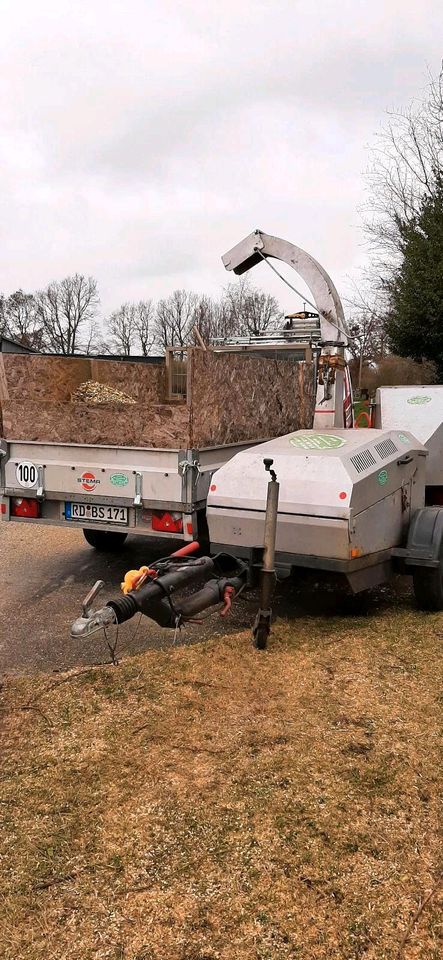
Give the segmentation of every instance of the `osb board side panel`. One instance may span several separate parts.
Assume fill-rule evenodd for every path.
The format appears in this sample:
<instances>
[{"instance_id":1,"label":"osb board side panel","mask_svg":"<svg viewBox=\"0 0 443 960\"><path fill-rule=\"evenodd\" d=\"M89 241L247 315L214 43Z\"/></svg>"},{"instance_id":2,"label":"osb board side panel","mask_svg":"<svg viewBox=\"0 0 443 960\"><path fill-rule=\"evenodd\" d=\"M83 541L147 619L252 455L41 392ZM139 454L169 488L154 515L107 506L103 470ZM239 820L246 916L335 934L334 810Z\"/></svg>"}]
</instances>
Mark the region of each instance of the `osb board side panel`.
<instances>
[{"instance_id":1,"label":"osb board side panel","mask_svg":"<svg viewBox=\"0 0 443 960\"><path fill-rule=\"evenodd\" d=\"M291 360L273 360L240 355L193 351L191 362L192 373L191 438L193 447L199 447L269 438L293 431L312 427L314 411L314 398L312 365Z\"/></svg>"},{"instance_id":2,"label":"osb board side panel","mask_svg":"<svg viewBox=\"0 0 443 960\"><path fill-rule=\"evenodd\" d=\"M10 397L18 399L39 399L47 401L70 401L72 394L82 382L94 379L122 390L138 401L149 403L163 403L165 395L165 363L153 364L130 363L130 361L96 360L92 358L36 356L13 354L4 354L5 380Z\"/></svg>"},{"instance_id":3,"label":"osb board side panel","mask_svg":"<svg viewBox=\"0 0 443 960\"><path fill-rule=\"evenodd\" d=\"M47 400L56 401L69 400L78 385L91 377L91 367L89 358L48 357L13 354L4 354L4 360L6 381L10 398L15 398L19 400Z\"/></svg>"},{"instance_id":4,"label":"osb board side panel","mask_svg":"<svg viewBox=\"0 0 443 960\"><path fill-rule=\"evenodd\" d=\"M3 431L6 439L31 441L143 447L186 448L189 444L189 413L185 406L154 405L149 407L119 404L93 405L35 401L8 401L3 406Z\"/></svg>"},{"instance_id":5,"label":"osb board side panel","mask_svg":"<svg viewBox=\"0 0 443 960\"><path fill-rule=\"evenodd\" d=\"M3 414L2 412L4 403L9 399L9 395L8 390L2 353L0 353L0 437L4 436L3 435Z\"/></svg>"},{"instance_id":6,"label":"osb board side panel","mask_svg":"<svg viewBox=\"0 0 443 960\"><path fill-rule=\"evenodd\" d=\"M6 376L4 360L4 354L0 353L0 412L1 410L1 404L9 399L9 394L7 381Z\"/></svg>"},{"instance_id":7,"label":"osb board side panel","mask_svg":"<svg viewBox=\"0 0 443 960\"><path fill-rule=\"evenodd\" d=\"M130 361L98 360L91 359L91 379L114 387L126 393L135 400L144 403L163 403L165 398L166 382L165 365L164 361L154 364L135 363Z\"/></svg>"}]
</instances>

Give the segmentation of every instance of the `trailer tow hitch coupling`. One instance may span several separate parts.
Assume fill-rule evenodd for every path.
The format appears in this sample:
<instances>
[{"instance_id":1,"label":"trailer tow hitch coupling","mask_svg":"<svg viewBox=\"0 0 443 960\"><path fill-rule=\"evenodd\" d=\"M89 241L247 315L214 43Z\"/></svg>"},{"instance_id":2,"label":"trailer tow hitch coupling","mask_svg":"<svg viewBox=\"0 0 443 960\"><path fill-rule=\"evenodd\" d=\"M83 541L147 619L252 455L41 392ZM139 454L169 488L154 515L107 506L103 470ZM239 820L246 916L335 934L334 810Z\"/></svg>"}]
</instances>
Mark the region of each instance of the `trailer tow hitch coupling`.
<instances>
[{"instance_id":1,"label":"trailer tow hitch coupling","mask_svg":"<svg viewBox=\"0 0 443 960\"><path fill-rule=\"evenodd\" d=\"M76 619L71 626L71 636L74 638L84 638L111 624L116 623L115 614L111 607L106 606L98 610L94 611L92 605L99 592L104 588L104 581L98 579L83 601L82 606L82 616Z\"/></svg>"},{"instance_id":2,"label":"trailer tow hitch coupling","mask_svg":"<svg viewBox=\"0 0 443 960\"><path fill-rule=\"evenodd\" d=\"M101 609L93 610L92 603L104 585L102 580L96 583L83 602L82 616L75 620L71 627L71 637L84 638L112 624L120 624L140 613L155 621L162 627L175 629L184 623L195 621L202 612L218 605L222 605L220 612L223 617L231 610L232 602L246 584L247 568L243 562L227 554L220 554L214 557L191 557L176 554L155 562L143 569L143 575L134 578L135 587L117 598L109 600ZM181 591L186 591L185 596L180 596Z\"/></svg>"}]
</instances>

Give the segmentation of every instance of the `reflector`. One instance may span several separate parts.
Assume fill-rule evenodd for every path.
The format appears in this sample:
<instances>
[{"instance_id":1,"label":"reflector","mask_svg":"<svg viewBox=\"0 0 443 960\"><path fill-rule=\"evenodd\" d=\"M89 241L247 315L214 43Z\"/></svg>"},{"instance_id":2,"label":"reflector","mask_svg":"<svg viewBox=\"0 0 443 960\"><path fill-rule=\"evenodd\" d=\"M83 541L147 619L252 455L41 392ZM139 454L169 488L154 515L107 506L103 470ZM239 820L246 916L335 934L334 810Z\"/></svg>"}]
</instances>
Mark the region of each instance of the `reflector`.
<instances>
[{"instance_id":1,"label":"reflector","mask_svg":"<svg viewBox=\"0 0 443 960\"><path fill-rule=\"evenodd\" d=\"M161 512L153 511L152 516L152 528L154 531L174 533L183 533L183 524L182 515L178 513Z\"/></svg>"},{"instance_id":2,"label":"reflector","mask_svg":"<svg viewBox=\"0 0 443 960\"><path fill-rule=\"evenodd\" d=\"M39 505L38 501L34 499L22 498L13 498L11 506L11 515L13 516L31 518L38 518L40 514Z\"/></svg>"}]
</instances>

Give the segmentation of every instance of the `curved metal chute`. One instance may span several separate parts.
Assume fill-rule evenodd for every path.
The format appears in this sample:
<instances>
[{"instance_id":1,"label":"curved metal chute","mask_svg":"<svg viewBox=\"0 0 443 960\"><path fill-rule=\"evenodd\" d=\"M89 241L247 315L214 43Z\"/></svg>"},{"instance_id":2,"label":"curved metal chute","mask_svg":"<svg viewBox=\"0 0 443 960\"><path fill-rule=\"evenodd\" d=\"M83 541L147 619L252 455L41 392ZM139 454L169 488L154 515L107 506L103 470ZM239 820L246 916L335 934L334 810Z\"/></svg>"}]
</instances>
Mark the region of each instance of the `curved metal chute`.
<instances>
[{"instance_id":1,"label":"curved metal chute","mask_svg":"<svg viewBox=\"0 0 443 960\"><path fill-rule=\"evenodd\" d=\"M319 313L323 341L347 346L348 340L348 332L341 301L333 282L322 266L309 254L296 245L277 237L266 234L259 230L256 230L243 240L222 257L225 268L239 275L249 270L263 259L274 258L289 264L307 284Z\"/></svg>"}]
</instances>

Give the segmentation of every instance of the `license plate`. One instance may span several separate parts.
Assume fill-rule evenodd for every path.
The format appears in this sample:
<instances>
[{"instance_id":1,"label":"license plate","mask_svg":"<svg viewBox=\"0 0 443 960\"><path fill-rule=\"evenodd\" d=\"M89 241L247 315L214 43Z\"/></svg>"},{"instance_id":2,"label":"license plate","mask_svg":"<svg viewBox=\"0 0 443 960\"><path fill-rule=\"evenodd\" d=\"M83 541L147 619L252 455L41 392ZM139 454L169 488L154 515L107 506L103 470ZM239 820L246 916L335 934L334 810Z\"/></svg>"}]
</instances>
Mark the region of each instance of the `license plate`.
<instances>
[{"instance_id":1,"label":"license plate","mask_svg":"<svg viewBox=\"0 0 443 960\"><path fill-rule=\"evenodd\" d=\"M65 502L65 520L96 522L111 524L128 525L128 508L119 506L85 503Z\"/></svg>"}]
</instances>

